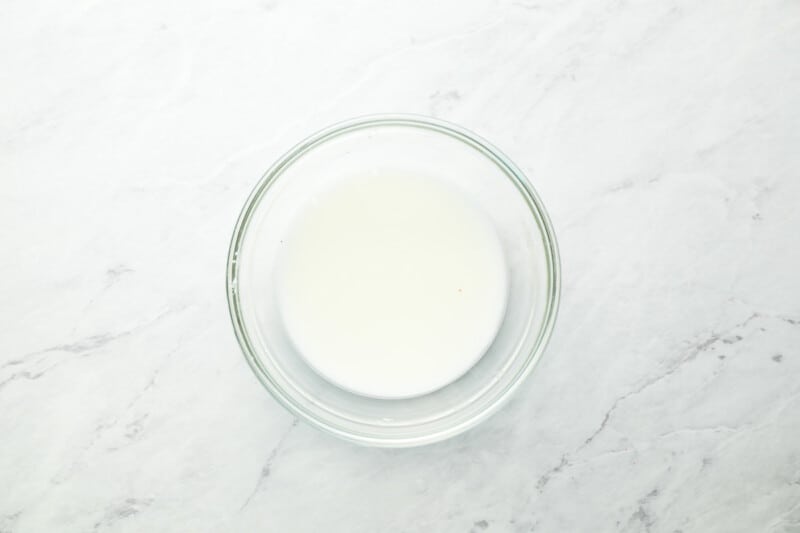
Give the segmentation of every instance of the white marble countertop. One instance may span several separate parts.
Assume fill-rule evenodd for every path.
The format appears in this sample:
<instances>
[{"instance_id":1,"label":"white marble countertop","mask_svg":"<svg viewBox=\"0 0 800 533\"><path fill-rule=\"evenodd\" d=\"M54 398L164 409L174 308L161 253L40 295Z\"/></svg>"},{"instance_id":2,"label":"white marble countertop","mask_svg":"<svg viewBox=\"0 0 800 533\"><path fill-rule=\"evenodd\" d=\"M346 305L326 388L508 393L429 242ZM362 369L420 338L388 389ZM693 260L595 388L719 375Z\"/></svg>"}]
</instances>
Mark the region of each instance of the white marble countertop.
<instances>
[{"instance_id":1,"label":"white marble countertop","mask_svg":"<svg viewBox=\"0 0 800 533\"><path fill-rule=\"evenodd\" d=\"M0 456L0 532L402 532L799 532L800 523L800 3L791 1L478 0L467 2L250 1L150 2L6 2L0 22ZM549 209L561 244L564 281L561 312L552 342L541 364L514 400L490 421L453 440L415 450L383 450L354 447L296 422L261 388L241 356L228 320L223 273L229 236L243 201L268 164L302 137L339 119L375 112L419 112L459 123L496 143L527 172Z\"/></svg>"}]
</instances>

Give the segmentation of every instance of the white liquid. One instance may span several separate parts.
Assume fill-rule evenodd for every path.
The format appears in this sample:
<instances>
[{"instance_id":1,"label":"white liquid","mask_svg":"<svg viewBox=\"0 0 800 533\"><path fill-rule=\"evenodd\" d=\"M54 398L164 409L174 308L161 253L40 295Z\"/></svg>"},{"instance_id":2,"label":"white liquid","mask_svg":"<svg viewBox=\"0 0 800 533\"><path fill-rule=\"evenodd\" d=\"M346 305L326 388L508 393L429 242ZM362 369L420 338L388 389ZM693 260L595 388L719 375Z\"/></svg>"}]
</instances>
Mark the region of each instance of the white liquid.
<instances>
[{"instance_id":1,"label":"white liquid","mask_svg":"<svg viewBox=\"0 0 800 533\"><path fill-rule=\"evenodd\" d=\"M382 398L414 397L439 389L462 375L480 359L495 337L505 311L508 281L504 253L490 221L457 191L429 178L402 176L346 179L315 199L299 213L283 241L277 279L278 303L288 336L307 362L321 375L344 389L363 395Z\"/></svg>"}]
</instances>

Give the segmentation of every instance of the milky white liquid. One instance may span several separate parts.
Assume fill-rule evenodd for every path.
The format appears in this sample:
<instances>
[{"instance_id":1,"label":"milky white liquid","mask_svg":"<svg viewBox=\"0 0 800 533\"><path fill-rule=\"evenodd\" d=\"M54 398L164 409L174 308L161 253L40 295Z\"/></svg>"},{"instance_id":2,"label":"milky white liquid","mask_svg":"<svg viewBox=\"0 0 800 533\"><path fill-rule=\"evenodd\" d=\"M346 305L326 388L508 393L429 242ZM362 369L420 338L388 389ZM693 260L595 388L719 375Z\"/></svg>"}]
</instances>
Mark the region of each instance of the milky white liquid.
<instances>
[{"instance_id":1,"label":"milky white liquid","mask_svg":"<svg viewBox=\"0 0 800 533\"><path fill-rule=\"evenodd\" d=\"M287 333L302 356L321 375L344 389L363 395L382 398L414 397L439 389L462 375L480 359L495 337L505 311L508 286L507 270L501 245L490 221L457 190L430 178L410 176L347 178L318 196L299 212L282 242L276 281L279 307Z\"/></svg>"}]
</instances>

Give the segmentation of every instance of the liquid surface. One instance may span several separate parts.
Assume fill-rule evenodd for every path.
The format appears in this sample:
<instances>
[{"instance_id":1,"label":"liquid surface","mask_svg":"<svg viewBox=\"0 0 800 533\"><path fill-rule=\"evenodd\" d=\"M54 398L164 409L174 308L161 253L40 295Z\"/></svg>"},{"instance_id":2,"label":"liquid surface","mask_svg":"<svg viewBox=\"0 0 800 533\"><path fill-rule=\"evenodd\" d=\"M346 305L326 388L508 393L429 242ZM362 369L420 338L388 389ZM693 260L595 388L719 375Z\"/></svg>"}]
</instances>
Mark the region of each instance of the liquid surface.
<instances>
[{"instance_id":1,"label":"liquid surface","mask_svg":"<svg viewBox=\"0 0 800 533\"><path fill-rule=\"evenodd\" d=\"M479 360L494 339L504 314L508 288L507 270L501 245L489 220L457 191L431 178L402 176L345 179L314 199L298 214L283 241L276 282L280 311L287 332L296 348L318 373L340 387L362 395L383 398L413 397L431 392L457 379Z\"/></svg>"}]
</instances>

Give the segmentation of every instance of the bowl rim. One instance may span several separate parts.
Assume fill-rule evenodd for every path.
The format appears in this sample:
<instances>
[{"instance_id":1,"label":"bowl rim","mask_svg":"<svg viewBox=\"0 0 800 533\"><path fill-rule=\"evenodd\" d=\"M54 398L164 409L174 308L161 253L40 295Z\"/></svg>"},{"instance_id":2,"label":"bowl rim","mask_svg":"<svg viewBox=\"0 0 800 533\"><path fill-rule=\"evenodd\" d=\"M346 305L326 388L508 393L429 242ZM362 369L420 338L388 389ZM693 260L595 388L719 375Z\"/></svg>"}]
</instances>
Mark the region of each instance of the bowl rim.
<instances>
[{"instance_id":1,"label":"bowl rim","mask_svg":"<svg viewBox=\"0 0 800 533\"><path fill-rule=\"evenodd\" d=\"M489 142L469 130L442 120L417 114L377 114L358 117L336 123L308 136L278 158L261 177L247 198L236 222L228 250L226 274L226 291L229 313L237 341L248 364L260 382L280 404L296 417L325 432L354 443L379 447L410 447L433 443L449 438L472 428L498 411L508 400L525 380L539 361L551 337L560 304L561 272L558 244L550 219L539 196L522 171L502 152ZM245 327L240 305L237 277L239 267L237 259L251 219L261 198L286 168L315 147L342 134L356 130L381 126L401 126L421 128L450 136L483 154L498 166L513 183L532 211L542 237L546 255L548 290L546 307L536 340L523 367L504 390L495 397L487 407L459 423L426 434L415 436L378 436L353 432L316 415L297 402L271 379L268 371L260 364Z\"/></svg>"}]
</instances>

